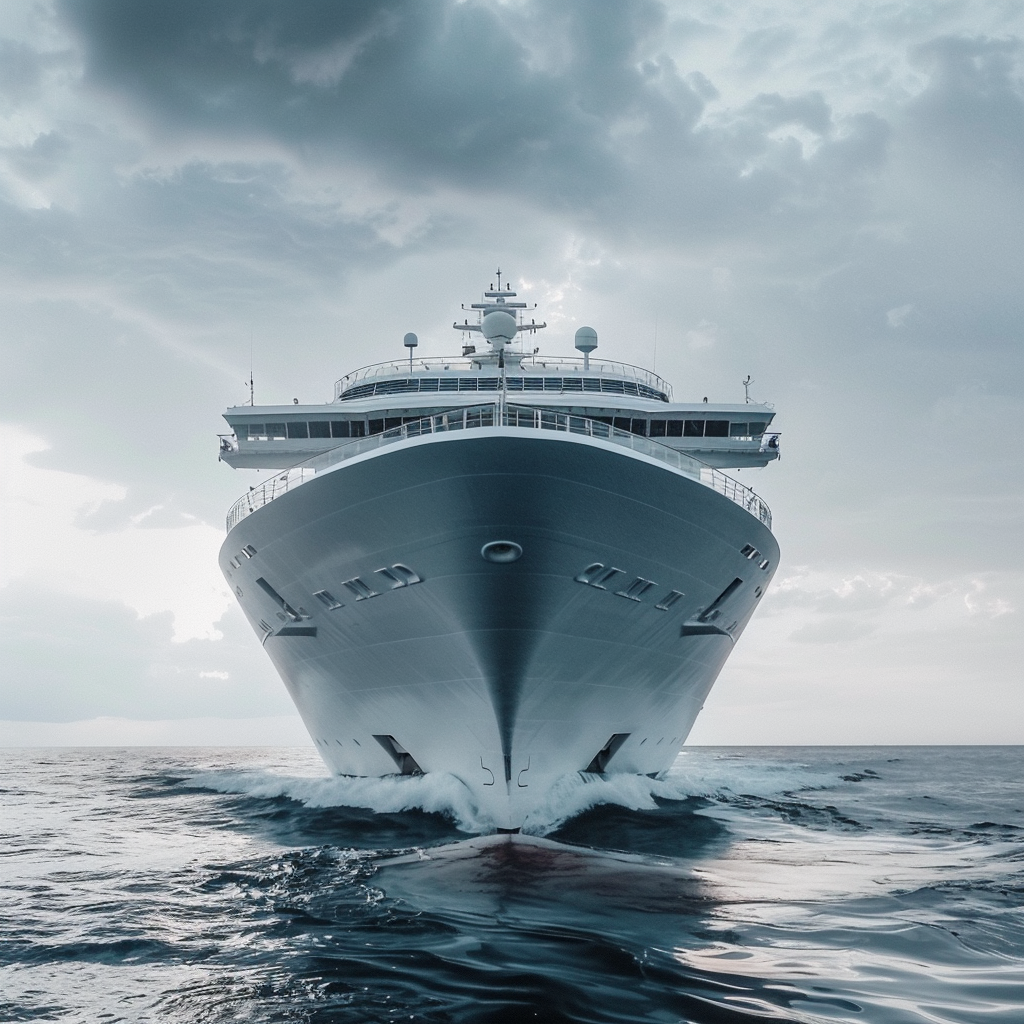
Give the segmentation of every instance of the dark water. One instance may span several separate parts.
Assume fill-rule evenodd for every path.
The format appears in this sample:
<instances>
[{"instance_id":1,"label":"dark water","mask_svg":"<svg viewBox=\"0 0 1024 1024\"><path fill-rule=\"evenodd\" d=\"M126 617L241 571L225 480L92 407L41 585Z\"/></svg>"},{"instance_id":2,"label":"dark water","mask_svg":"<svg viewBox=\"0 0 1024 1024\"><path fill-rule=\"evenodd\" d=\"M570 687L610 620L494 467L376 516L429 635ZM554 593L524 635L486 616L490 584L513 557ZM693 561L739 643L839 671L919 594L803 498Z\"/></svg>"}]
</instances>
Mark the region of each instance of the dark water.
<instances>
[{"instance_id":1,"label":"dark water","mask_svg":"<svg viewBox=\"0 0 1024 1024\"><path fill-rule=\"evenodd\" d=\"M0 1021L340 1021L821 1022L1024 1023L1024 759L1020 748L703 748L686 751L664 782L567 780L522 840L473 836L474 813L451 779L325 780L314 753L298 750L0 750Z\"/></svg>"}]
</instances>

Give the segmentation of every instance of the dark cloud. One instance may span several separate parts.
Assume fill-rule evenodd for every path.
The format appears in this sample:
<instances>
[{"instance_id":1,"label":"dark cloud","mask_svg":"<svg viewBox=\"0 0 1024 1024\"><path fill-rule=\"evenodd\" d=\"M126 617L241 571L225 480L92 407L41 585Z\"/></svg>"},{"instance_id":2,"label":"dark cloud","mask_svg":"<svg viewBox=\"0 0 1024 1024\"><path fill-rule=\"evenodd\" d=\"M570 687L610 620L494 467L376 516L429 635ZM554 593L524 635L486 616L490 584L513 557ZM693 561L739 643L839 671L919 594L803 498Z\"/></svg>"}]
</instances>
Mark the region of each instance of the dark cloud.
<instances>
[{"instance_id":1,"label":"dark cloud","mask_svg":"<svg viewBox=\"0 0 1024 1024\"><path fill-rule=\"evenodd\" d=\"M312 163L356 158L384 180L413 192L445 185L538 203L606 231L659 234L665 225L727 230L803 189L791 171L749 165L750 153L773 149L769 134L785 124L801 125L831 144L831 112L820 94L760 96L743 118L743 145L737 145L735 129L701 124L705 103L716 94L713 83L692 68L680 69L664 49L667 20L665 5L648 0L502 5L437 1L375 4L157 3L141 5L120 0L65 3L61 9L83 43L87 82L145 115L151 131L208 140L263 138ZM779 32L768 32L757 46L766 59L784 46Z\"/></svg>"},{"instance_id":2,"label":"dark cloud","mask_svg":"<svg viewBox=\"0 0 1024 1024\"><path fill-rule=\"evenodd\" d=\"M928 87L908 107L908 123L920 144L934 148L956 168L973 171L986 168L1008 174L1018 180L1024 172L1024 84L1019 70L1023 44L1020 39L991 39L944 37L915 48L913 58L929 75Z\"/></svg>"}]
</instances>

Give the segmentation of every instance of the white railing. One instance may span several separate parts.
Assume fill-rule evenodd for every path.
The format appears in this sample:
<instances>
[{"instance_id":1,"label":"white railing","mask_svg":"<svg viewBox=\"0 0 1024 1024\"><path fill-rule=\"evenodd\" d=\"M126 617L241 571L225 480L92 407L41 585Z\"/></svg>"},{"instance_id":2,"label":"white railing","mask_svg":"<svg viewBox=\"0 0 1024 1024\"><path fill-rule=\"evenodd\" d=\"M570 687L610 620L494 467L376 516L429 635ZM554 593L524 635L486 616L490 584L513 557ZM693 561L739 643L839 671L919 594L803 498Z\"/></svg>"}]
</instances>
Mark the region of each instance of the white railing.
<instances>
[{"instance_id":1,"label":"white railing","mask_svg":"<svg viewBox=\"0 0 1024 1024\"><path fill-rule=\"evenodd\" d=\"M629 432L600 421L550 410L524 406L488 404L455 410L422 418L371 436L350 441L314 457L258 486L253 487L231 507L226 518L228 532L248 515L322 471L356 456L394 442L429 434L496 426L568 432L606 440L657 459L718 492L742 507L771 529L772 517L767 505L755 492L723 473L684 453L646 437Z\"/></svg>"},{"instance_id":2,"label":"white railing","mask_svg":"<svg viewBox=\"0 0 1024 1024\"><path fill-rule=\"evenodd\" d=\"M482 370L485 366L497 376L499 372L490 353L482 353L475 357L442 357L396 360L367 366L357 370L335 382L335 402L345 392L359 383L366 383L379 378L424 375L442 375L447 372L466 372ZM567 373L582 374L585 362L583 358L567 357L550 357L505 351L505 375L517 375L521 370L524 374L555 375ZM672 390L667 381L650 371L631 364L590 358L587 374L593 377L609 377L634 381L664 394L672 402Z\"/></svg>"}]
</instances>

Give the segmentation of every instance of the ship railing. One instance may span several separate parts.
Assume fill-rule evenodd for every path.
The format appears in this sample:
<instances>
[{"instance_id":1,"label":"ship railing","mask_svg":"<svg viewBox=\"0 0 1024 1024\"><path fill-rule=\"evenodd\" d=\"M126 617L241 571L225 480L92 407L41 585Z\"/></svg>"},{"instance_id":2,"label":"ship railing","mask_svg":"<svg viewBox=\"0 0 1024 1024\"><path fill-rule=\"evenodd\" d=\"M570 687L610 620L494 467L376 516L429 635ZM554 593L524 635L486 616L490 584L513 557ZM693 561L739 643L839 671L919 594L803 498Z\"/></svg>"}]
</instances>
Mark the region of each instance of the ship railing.
<instances>
[{"instance_id":1,"label":"ship railing","mask_svg":"<svg viewBox=\"0 0 1024 1024\"><path fill-rule=\"evenodd\" d=\"M560 431L606 440L654 458L680 471L740 505L770 529L772 519L769 507L755 492L718 470L689 455L653 440L621 429L602 421L540 408L501 403L462 408L417 419L370 436L350 441L311 458L259 485L253 487L229 509L226 523L228 532L243 519L276 498L313 478L316 474L354 457L395 442L425 435L494 426Z\"/></svg>"},{"instance_id":2,"label":"ship railing","mask_svg":"<svg viewBox=\"0 0 1024 1024\"><path fill-rule=\"evenodd\" d=\"M294 487L310 479L316 474L354 457L394 442L427 434L494 426L497 418L497 405L488 404L457 409L421 418L363 438L355 439L312 457L258 486L252 487L247 494L234 503L227 515L228 532L244 518Z\"/></svg>"},{"instance_id":3,"label":"ship railing","mask_svg":"<svg viewBox=\"0 0 1024 1024\"><path fill-rule=\"evenodd\" d=\"M771 512L767 504L752 490L726 474L685 453L647 437L629 432L600 420L528 406L507 405L502 418L504 426L557 430L608 440L654 458L680 471L714 490L740 505L771 529Z\"/></svg>"},{"instance_id":4,"label":"ship railing","mask_svg":"<svg viewBox=\"0 0 1024 1024\"><path fill-rule=\"evenodd\" d=\"M672 389L670 384L658 375L641 367L616 361L590 358L589 362L577 357L552 357L506 351L504 372L515 375L520 368L524 373L535 373L540 375L583 374L585 365L588 376L604 376L634 381L666 395L668 401L672 401ZM426 375L438 376L448 372L468 372L482 369L484 364L479 357L440 357L397 360L365 366L335 382L334 401L355 385L384 377Z\"/></svg>"}]
</instances>

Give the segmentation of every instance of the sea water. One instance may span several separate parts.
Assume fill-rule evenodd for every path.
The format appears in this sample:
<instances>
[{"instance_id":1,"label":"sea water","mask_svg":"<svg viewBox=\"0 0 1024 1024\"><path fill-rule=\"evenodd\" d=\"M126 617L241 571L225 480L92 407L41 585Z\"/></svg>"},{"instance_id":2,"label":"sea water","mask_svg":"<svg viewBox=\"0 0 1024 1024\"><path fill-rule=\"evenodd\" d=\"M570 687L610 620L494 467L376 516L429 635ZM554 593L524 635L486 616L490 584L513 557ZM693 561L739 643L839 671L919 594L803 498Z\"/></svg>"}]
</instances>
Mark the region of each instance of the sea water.
<instances>
[{"instance_id":1,"label":"sea water","mask_svg":"<svg viewBox=\"0 0 1024 1024\"><path fill-rule=\"evenodd\" d=\"M0 750L0 1021L363 1022L855 1022L859 1024L1024 1023L1024 759L1020 748L695 748L685 750L663 780L567 776L532 818L524 838L491 837L457 779L445 778L329 779L313 752L300 749L74 749Z\"/></svg>"}]
</instances>

